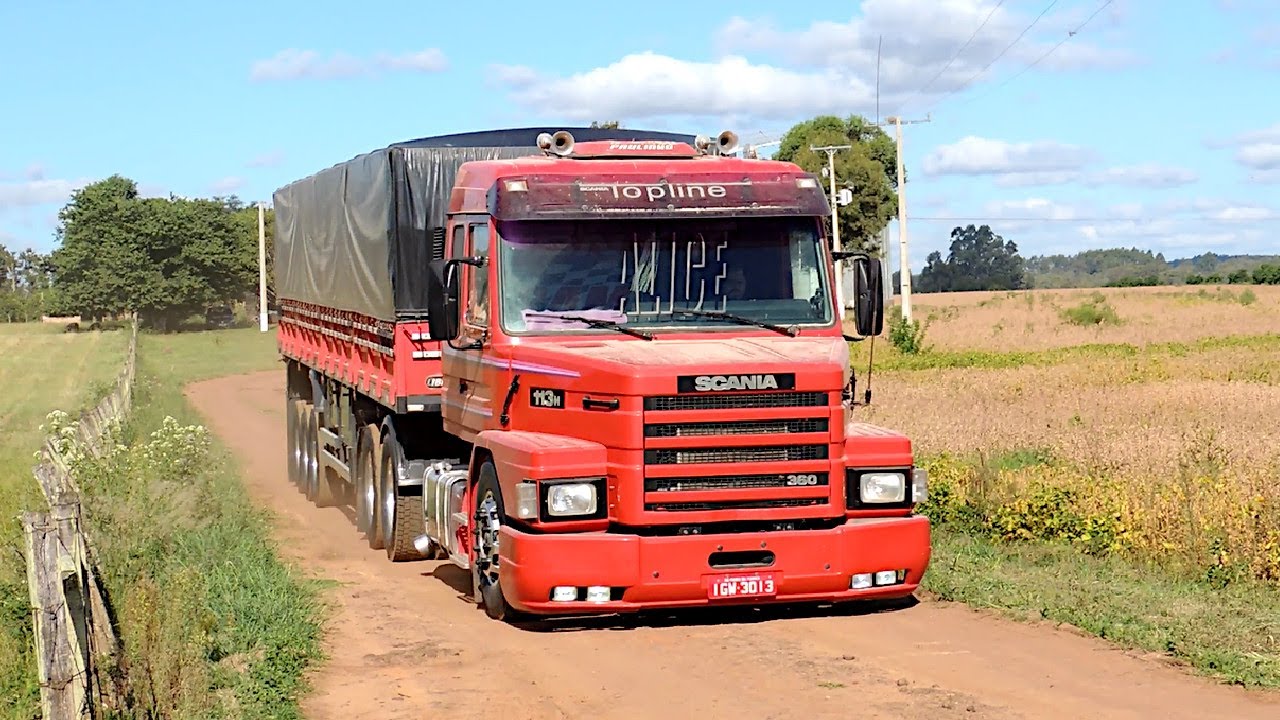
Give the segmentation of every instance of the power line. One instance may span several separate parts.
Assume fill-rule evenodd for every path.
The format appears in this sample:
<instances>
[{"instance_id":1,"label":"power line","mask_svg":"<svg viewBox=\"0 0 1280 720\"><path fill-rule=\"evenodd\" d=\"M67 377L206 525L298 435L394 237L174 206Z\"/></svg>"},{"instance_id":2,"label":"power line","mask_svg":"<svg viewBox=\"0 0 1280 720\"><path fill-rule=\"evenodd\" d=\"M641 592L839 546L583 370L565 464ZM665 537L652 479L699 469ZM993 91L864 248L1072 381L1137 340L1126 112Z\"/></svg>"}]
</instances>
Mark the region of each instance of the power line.
<instances>
[{"instance_id":1,"label":"power line","mask_svg":"<svg viewBox=\"0 0 1280 720\"><path fill-rule=\"evenodd\" d=\"M938 72L925 85L908 96L899 106L899 114L909 101L923 93L937 81L941 76L959 57L986 25L997 10L1002 6L1005 0L999 0L982 22L965 42Z\"/></svg>"},{"instance_id":2,"label":"power line","mask_svg":"<svg viewBox=\"0 0 1280 720\"><path fill-rule=\"evenodd\" d=\"M1073 37L1078 34L1099 14L1115 0L1105 0L1092 14L1079 25L1073 29L1068 31L1065 37L1034 61L1018 72L990 88L990 92L1005 86L1039 64ZM958 104L965 105L976 99L983 97L983 92L970 97Z\"/></svg>"},{"instance_id":3,"label":"power line","mask_svg":"<svg viewBox=\"0 0 1280 720\"><path fill-rule=\"evenodd\" d=\"M1042 217L984 216L952 216L948 217L936 216L929 217L912 215L911 221L956 222L962 221L981 222L999 222L1003 221L1014 222L1093 223L1149 223L1169 221L1177 221L1182 222L1195 221L1228 222L1218 218L1203 216L1169 216L1146 218L1113 217L1048 218ZM1260 223L1280 222L1280 215L1267 216L1229 221L1234 225L1245 225Z\"/></svg>"},{"instance_id":4,"label":"power line","mask_svg":"<svg viewBox=\"0 0 1280 720\"><path fill-rule=\"evenodd\" d=\"M976 79L984 73L1011 49L1056 5L1059 0L1051 0L1048 4L1016 38L980 70L961 86L945 94L936 100L931 107L930 111L948 97L966 88Z\"/></svg>"}]
</instances>

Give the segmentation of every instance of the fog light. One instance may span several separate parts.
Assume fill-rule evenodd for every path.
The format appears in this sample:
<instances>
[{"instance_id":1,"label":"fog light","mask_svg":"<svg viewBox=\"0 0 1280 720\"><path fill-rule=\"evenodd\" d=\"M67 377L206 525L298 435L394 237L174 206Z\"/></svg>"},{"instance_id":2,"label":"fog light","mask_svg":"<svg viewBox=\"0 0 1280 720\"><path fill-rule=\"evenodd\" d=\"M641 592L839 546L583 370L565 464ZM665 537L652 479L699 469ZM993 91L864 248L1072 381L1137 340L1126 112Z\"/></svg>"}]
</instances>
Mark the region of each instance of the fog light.
<instances>
[{"instance_id":1,"label":"fog light","mask_svg":"<svg viewBox=\"0 0 1280 720\"><path fill-rule=\"evenodd\" d=\"M875 584L879 586L896 584L897 580L897 571L891 570L886 571L880 571L875 574Z\"/></svg>"},{"instance_id":2,"label":"fog light","mask_svg":"<svg viewBox=\"0 0 1280 720\"><path fill-rule=\"evenodd\" d=\"M873 575L870 573L860 573L852 576L850 585L851 589L864 589L872 587L873 583Z\"/></svg>"},{"instance_id":3,"label":"fog light","mask_svg":"<svg viewBox=\"0 0 1280 720\"><path fill-rule=\"evenodd\" d=\"M555 602L572 602L577 600L577 588L572 586L555 586L552 592L552 600Z\"/></svg>"},{"instance_id":4,"label":"fog light","mask_svg":"<svg viewBox=\"0 0 1280 720\"><path fill-rule=\"evenodd\" d=\"M588 602L599 603L609 602L611 595L610 588L607 586L589 586L587 589L586 599Z\"/></svg>"},{"instance_id":5,"label":"fog light","mask_svg":"<svg viewBox=\"0 0 1280 720\"><path fill-rule=\"evenodd\" d=\"M538 511L538 504L537 487L535 483L529 482L523 482L516 485L517 512L517 516L522 519L532 519L537 517Z\"/></svg>"}]
</instances>

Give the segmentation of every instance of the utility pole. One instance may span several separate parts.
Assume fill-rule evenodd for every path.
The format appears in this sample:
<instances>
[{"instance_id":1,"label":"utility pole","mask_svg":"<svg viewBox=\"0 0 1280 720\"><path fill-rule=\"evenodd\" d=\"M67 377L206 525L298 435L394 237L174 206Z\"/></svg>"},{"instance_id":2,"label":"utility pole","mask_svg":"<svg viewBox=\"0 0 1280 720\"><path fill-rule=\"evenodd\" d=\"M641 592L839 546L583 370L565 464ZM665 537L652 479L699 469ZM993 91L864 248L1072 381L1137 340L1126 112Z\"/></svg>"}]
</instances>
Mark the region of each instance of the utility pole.
<instances>
[{"instance_id":1,"label":"utility pole","mask_svg":"<svg viewBox=\"0 0 1280 720\"><path fill-rule=\"evenodd\" d=\"M834 155L837 151L850 149L852 145L809 146L812 152L826 152L828 156L828 172L830 192L831 219L832 225L832 251L838 251L842 249L839 236L838 219L837 211L839 206L837 201L834 165ZM836 296L840 319L843 321L845 314L845 310L843 298L843 274L841 268L837 265L835 269Z\"/></svg>"},{"instance_id":2,"label":"utility pole","mask_svg":"<svg viewBox=\"0 0 1280 720\"><path fill-rule=\"evenodd\" d=\"M265 207L263 202L259 201L258 206L259 263L259 323L261 332L268 332L268 317L266 283L267 279L266 264L265 229Z\"/></svg>"},{"instance_id":3,"label":"utility pole","mask_svg":"<svg viewBox=\"0 0 1280 720\"><path fill-rule=\"evenodd\" d=\"M911 273L908 258L908 246L906 198L903 164L903 140L902 125L931 122L931 115L927 115L925 119L904 121L898 116L889 116L883 124L893 124L896 128L896 170L898 197L899 243L900 265L900 289L902 297L902 316L905 321L911 321Z\"/></svg>"}]
</instances>

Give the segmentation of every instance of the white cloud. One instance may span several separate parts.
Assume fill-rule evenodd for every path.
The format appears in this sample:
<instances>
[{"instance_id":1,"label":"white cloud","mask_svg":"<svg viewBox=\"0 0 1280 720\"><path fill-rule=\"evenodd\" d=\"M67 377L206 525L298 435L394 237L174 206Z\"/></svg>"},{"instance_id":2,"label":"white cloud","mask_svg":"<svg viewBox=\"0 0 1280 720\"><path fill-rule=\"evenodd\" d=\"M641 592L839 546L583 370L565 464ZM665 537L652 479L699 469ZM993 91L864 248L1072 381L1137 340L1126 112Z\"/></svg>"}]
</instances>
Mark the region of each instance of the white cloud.
<instances>
[{"instance_id":1,"label":"white cloud","mask_svg":"<svg viewBox=\"0 0 1280 720\"><path fill-rule=\"evenodd\" d=\"M219 179L210 184L210 188L213 193L217 195L226 195L233 194L242 187L244 183L242 178L231 176Z\"/></svg>"},{"instance_id":2,"label":"white cloud","mask_svg":"<svg viewBox=\"0 0 1280 720\"><path fill-rule=\"evenodd\" d=\"M1210 217L1217 220L1231 222L1246 222L1268 220L1278 217L1276 211L1262 206L1228 206L1211 213Z\"/></svg>"},{"instance_id":3,"label":"white cloud","mask_svg":"<svg viewBox=\"0 0 1280 720\"><path fill-rule=\"evenodd\" d=\"M428 73L444 71L449 63L441 50L434 48L399 54L379 53L371 58L363 58L343 52L338 52L326 57L316 51L290 48L280 51L270 58L253 62L250 72L250 80L257 81L346 78L373 75L380 71L402 71Z\"/></svg>"},{"instance_id":4,"label":"white cloud","mask_svg":"<svg viewBox=\"0 0 1280 720\"><path fill-rule=\"evenodd\" d=\"M1249 180L1261 183L1272 183L1280 181L1280 122L1270 126L1251 131L1241 133L1229 138L1211 138L1205 141L1206 146L1215 149L1233 148L1235 161L1249 173Z\"/></svg>"},{"instance_id":5,"label":"white cloud","mask_svg":"<svg viewBox=\"0 0 1280 720\"><path fill-rule=\"evenodd\" d=\"M863 0L858 15L845 22L819 21L800 31L781 30L768 21L734 17L717 34L717 46L724 52L767 52L797 64L815 67L845 67L862 76L874 78L879 50L882 102L895 107L907 94L919 88L923 78L938 77L929 92L947 92L961 87L1002 51L1031 23L1032 15L1000 7L993 10L990 0ZM1013 68L1033 62L1085 18L1078 10L1045 15L1033 31L1007 51L1002 60ZM1101 48L1078 36L1062 46L1040 66L1049 69L1077 69L1089 67L1118 67L1136 60L1129 51ZM1116 14L1094 19L1099 26ZM973 37L973 30L986 21L980 33Z\"/></svg>"},{"instance_id":6,"label":"white cloud","mask_svg":"<svg viewBox=\"0 0 1280 720\"><path fill-rule=\"evenodd\" d=\"M1078 170L1093 158L1093 152L1083 147L1050 141L1014 142L971 136L967 136L953 144L939 146L923 160L923 170L930 175L995 175L1056 173Z\"/></svg>"},{"instance_id":7,"label":"white cloud","mask_svg":"<svg viewBox=\"0 0 1280 720\"><path fill-rule=\"evenodd\" d=\"M865 105L874 93L862 79L831 69L815 73L801 73L767 65L753 64L743 57L729 56L715 62L693 62L648 52L628 55L608 66L561 78L542 77L526 67L494 66L494 79L510 88L515 100L527 106L581 120L603 117L645 118L668 115L724 116L735 115L764 119L792 118L798 113L846 113L851 106Z\"/></svg>"},{"instance_id":8,"label":"white cloud","mask_svg":"<svg viewBox=\"0 0 1280 720\"><path fill-rule=\"evenodd\" d=\"M1239 163L1251 168L1261 170L1271 170L1280 169L1280 142L1259 142L1241 146L1236 153L1236 158Z\"/></svg>"},{"instance_id":9,"label":"white cloud","mask_svg":"<svg viewBox=\"0 0 1280 720\"><path fill-rule=\"evenodd\" d=\"M88 184L91 180L83 179L74 180L56 179L35 179L21 182L0 183L0 211L11 209L36 206L55 203L65 203L74 191Z\"/></svg>"},{"instance_id":10,"label":"white cloud","mask_svg":"<svg viewBox=\"0 0 1280 720\"><path fill-rule=\"evenodd\" d=\"M937 147L923 161L923 171L929 175L994 175L996 185L1003 187L1029 187L1082 183L1089 186L1118 185L1152 188L1168 188L1195 183L1199 176L1191 169L1154 163L1112 167L1096 171L1086 171L1085 167L1097 158L1097 153L1088 148L1046 140L1015 142L972 136L968 136L954 143Z\"/></svg>"},{"instance_id":11,"label":"white cloud","mask_svg":"<svg viewBox=\"0 0 1280 720\"><path fill-rule=\"evenodd\" d=\"M650 52L631 53L608 65L565 76L545 74L526 66L495 65L491 79L510 90L514 100L533 110L580 119L621 116L647 120L666 116L793 120L821 113L873 115L877 106L877 44L885 38L879 63L879 106L887 113L911 99L922 104L963 86L1028 24L1031 16L998 8L980 34L950 66L944 67L991 10L990 0L863 0L858 15L846 22L819 21L799 30L783 30L766 20L733 17L717 31L713 59L696 62ZM1083 20L1082 13L1072 11L1047 15L1028 36L1012 48L987 76L1009 67L1024 67ZM1076 36L1036 68L1050 71L1096 67L1115 67L1135 61L1128 51L1103 48ZM1093 29L1118 16L1113 13L1097 18ZM922 92L915 94L935 74L939 79Z\"/></svg>"},{"instance_id":12,"label":"white cloud","mask_svg":"<svg viewBox=\"0 0 1280 720\"><path fill-rule=\"evenodd\" d=\"M1198 175L1190 169L1153 163L1113 167L1098 172L1086 174L1082 179L1086 185L1126 185L1153 188L1169 188L1194 183L1199 179Z\"/></svg>"},{"instance_id":13,"label":"white cloud","mask_svg":"<svg viewBox=\"0 0 1280 720\"><path fill-rule=\"evenodd\" d=\"M280 151L276 150L261 154L256 156L246 163L246 166L252 168L264 168L277 166L284 160L284 154Z\"/></svg>"},{"instance_id":14,"label":"white cloud","mask_svg":"<svg viewBox=\"0 0 1280 720\"><path fill-rule=\"evenodd\" d=\"M994 218L1008 217L1053 220L1070 220L1079 217L1079 212L1076 208L1043 198L1028 198L1021 200L1005 200L988 202L985 208L986 212Z\"/></svg>"}]
</instances>

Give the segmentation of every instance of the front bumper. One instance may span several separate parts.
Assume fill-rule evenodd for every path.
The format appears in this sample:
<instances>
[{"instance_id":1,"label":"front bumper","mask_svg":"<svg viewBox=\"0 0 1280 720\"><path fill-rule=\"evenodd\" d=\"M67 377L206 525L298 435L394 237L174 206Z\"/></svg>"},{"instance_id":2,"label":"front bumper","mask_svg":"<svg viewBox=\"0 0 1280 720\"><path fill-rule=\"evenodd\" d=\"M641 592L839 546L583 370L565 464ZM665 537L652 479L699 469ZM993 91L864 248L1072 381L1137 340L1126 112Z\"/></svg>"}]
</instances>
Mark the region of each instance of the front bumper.
<instances>
[{"instance_id":1,"label":"front bumper","mask_svg":"<svg viewBox=\"0 0 1280 720\"><path fill-rule=\"evenodd\" d=\"M500 578L506 600L516 609L537 614L574 614L632 612L641 610L715 605L814 602L903 597L915 592L930 560L930 526L927 517L916 515L896 518L854 519L832 530L817 530L652 537L599 533L531 535L503 525L500 540ZM753 574L772 571L776 592L766 597L708 599L708 584L719 576ZM749 552L772 551L774 559L772 566L735 569L713 569L708 561L712 553ZM606 586L612 589L610 601L551 601L555 586ZM850 590L851 575L905 569L905 576L899 584Z\"/></svg>"}]
</instances>

